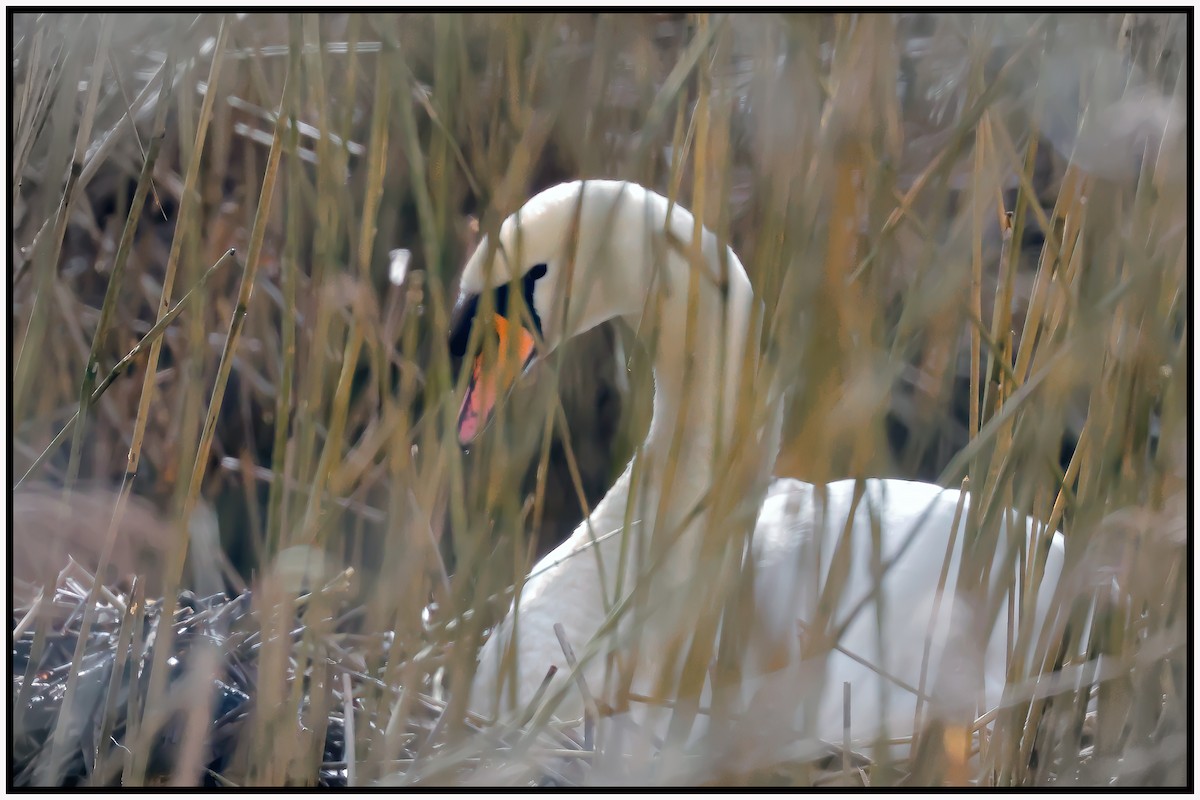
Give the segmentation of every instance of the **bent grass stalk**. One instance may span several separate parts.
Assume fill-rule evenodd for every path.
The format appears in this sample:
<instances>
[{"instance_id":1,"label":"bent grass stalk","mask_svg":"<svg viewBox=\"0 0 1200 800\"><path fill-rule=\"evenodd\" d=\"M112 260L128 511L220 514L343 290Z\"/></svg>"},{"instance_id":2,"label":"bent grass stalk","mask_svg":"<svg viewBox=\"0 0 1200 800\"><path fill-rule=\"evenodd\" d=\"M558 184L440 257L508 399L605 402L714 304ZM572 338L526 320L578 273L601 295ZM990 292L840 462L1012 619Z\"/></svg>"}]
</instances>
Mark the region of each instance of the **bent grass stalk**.
<instances>
[{"instance_id":1,"label":"bent grass stalk","mask_svg":"<svg viewBox=\"0 0 1200 800\"><path fill-rule=\"evenodd\" d=\"M166 330L175 320L193 298L202 296L202 291L209 280L226 262L236 255L232 249L227 252L203 274L197 284L190 289L175 305L171 307L132 349L114 365L105 377L93 390L88 400L88 406L94 406L116 379L129 370L133 363L148 347L152 349L160 340ZM80 413L76 411L50 443L39 455L12 488L17 489L41 466L72 430ZM129 474L135 474L135 470L130 470Z\"/></svg>"},{"instance_id":2,"label":"bent grass stalk","mask_svg":"<svg viewBox=\"0 0 1200 800\"><path fill-rule=\"evenodd\" d=\"M160 93L148 151L145 156L132 203L117 250L104 299L81 384L79 406L69 459L66 483L68 487L74 483L78 473L80 451L89 408L93 402L91 396L99 368L100 351L107 339L115 311L125 269L148 193L153 187L152 176L165 132L166 113L170 105L172 84L168 83ZM175 57L173 48L168 54L164 68L164 75L173 74Z\"/></svg>"}]
</instances>

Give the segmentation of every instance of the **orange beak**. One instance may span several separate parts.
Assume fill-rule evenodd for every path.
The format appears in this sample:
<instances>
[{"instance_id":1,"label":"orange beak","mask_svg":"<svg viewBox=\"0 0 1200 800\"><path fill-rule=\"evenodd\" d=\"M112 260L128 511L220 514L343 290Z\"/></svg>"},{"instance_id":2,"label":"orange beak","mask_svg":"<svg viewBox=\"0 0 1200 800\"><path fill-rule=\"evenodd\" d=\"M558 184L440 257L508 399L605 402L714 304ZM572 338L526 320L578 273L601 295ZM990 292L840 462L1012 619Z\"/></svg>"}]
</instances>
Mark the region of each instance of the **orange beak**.
<instances>
[{"instance_id":1,"label":"orange beak","mask_svg":"<svg viewBox=\"0 0 1200 800\"><path fill-rule=\"evenodd\" d=\"M489 419L500 393L508 390L521 372L532 361L535 354L535 344L533 336L521 325L512 326L506 317L498 314L492 319L498 338L497 361L490 370L486 370L482 351L476 356L461 409L458 418L458 435L461 444L467 444L477 436ZM510 337L515 338L510 344Z\"/></svg>"}]
</instances>

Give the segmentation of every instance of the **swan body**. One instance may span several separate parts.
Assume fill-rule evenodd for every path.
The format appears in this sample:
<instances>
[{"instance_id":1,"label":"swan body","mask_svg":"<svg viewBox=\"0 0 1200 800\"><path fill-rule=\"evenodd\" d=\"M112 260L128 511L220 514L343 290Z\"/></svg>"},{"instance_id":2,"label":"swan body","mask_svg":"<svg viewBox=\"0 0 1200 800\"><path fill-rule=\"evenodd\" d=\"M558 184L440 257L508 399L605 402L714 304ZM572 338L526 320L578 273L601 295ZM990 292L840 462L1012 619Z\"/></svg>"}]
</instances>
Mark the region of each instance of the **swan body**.
<instances>
[{"instance_id":1,"label":"swan body","mask_svg":"<svg viewBox=\"0 0 1200 800\"><path fill-rule=\"evenodd\" d=\"M957 586L970 499L935 485L898 480L840 481L822 487L768 477L779 445L779 400L757 383L757 308L748 279L735 254L698 225L690 213L643 187L611 180L567 183L537 195L502 225L496 246L483 241L463 271L458 312L500 285L521 283L543 352L609 318L625 318L652 352L655 378L654 412L645 444L587 520L533 568L510 612L482 648L469 705L484 715L513 718L536 696L551 665L559 669L542 700L559 718L578 717L585 709L555 625L578 656L585 685L611 718L628 717L660 739L671 731L671 710L644 701L682 679L687 645L702 635L701 610L722 588L695 584L696 565L705 558L749 582L753 608L748 620L739 617L738 680L726 697L739 742L786 735L795 741L842 741L845 734L844 683L850 686L849 735L856 744L912 734L920 692L925 714L973 715L1000 702L1009 667L1008 605L986 586ZM1019 539L1045 563L1039 587L1013 606L1017 625L1030 627L1035 643L1062 567L1063 539L1021 516L1002 529L988 584L1006 586ZM718 520L704 511L723 490L726 514ZM470 400L464 403L461 431L477 432ZM710 674L697 702L705 708L716 695ZM459 314L455 322L460 350L471 321ZM735 411L752 406L759 411L734 423ZM1021 679L1034 670L1028 661L1012 670ZM746 537L728 535L741 519Z\"/></svg>"}]
</instances>

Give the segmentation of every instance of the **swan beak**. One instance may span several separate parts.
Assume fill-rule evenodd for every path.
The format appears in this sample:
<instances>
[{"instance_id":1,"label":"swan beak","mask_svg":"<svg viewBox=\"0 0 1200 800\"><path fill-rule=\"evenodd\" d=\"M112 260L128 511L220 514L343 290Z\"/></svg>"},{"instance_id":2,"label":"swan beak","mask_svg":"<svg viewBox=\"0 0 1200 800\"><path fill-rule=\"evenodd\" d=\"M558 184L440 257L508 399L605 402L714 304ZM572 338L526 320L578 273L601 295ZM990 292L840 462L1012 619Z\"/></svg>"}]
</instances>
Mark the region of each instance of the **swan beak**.
<instances>
[{"instance_id":1,"label":"swan beak","mask_svg":"<svg viewBox=\"0 0 1200 800\"><path fill-rule=\"evenodd\" d=\"M464 399L458 417L458 432L460 444L467 444L477 436L489 419L498 397L509 389L518 376L529 366L535 355L535 343L532 334L519 324L511 325L506 317L498 314L493 317L493 324L498 337L497 362L486 370L482 352L476 356ZM514 362L520 366L514 368ZM510 337L515 338L510 344Z\"/></svg>"}]
</instances>

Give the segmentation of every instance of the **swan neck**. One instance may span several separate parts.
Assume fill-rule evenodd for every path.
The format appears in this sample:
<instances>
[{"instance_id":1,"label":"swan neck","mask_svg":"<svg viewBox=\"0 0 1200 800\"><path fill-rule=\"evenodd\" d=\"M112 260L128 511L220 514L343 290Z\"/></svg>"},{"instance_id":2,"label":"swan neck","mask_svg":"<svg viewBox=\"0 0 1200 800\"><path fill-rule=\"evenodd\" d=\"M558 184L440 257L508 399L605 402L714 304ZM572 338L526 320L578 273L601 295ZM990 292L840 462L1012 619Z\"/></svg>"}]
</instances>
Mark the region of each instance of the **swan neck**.
<instances>
[{"instance_id":1,"label":"swan neck","mask_svg":"<svg viewBox=\"0 0 1200 800\"><path fill-rule=\"evenodd\" d=\"M652 491L669 492L670 505L681 514L691 509L718 477L718 466L728 452L738 400L751 316L752 296L746 275L732 252L728 252L728 290L722 293L718 283L706 275L694 275L686 265L676 262L667 297L663 298L657 334L648 345L653 356L654 392L652 419L643 449Z\"/></svg>"}]
</instances>

